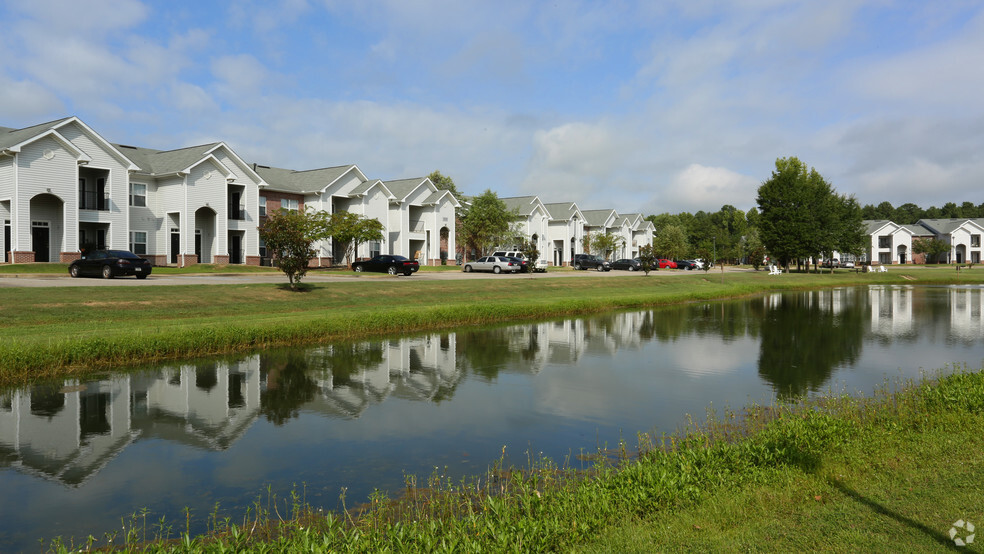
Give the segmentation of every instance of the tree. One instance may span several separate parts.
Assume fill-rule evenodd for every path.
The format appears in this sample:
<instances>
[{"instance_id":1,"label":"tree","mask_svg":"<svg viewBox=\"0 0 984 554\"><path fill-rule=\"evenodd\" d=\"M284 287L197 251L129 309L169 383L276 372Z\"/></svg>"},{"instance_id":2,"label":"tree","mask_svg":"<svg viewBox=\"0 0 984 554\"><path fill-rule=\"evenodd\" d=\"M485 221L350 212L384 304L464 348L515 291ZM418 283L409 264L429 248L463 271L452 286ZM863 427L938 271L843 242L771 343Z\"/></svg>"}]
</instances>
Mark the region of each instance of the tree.
<instances>
[{"instance_id":1,"label":"tree","mask_svg":"<svg viewBox=\"0 0 984 554\"><path fill-rule=\"evenodd\" d=\"M684 257L689 250L686 235L681 227L674 225L666 225L660 233L654 236L653 241L653 248L658 255L671 259L680 259Z\"/></svg>"},{"instance_id":2,"label":"tree","mask_svg":"<svg viewBox=\"0 0 984 554\"><path fill-rule=\"evenodd\" d=\"M456 198L460 200L463 197L457 188L453 179L449 176L445 176L440 171L436 170L426 177L434 184L437 189L450 191Z\"/></svg>"},{"instance_id":3,"label":"tree","mask_svg":"<svg viewBox=\"0 0 984 554\"><path fill-rule=\"evenodd\" d=\"M317 254L313 246L314 242L324 238L325 212L299 211L280 209L269 215L263 226L258 229L260 238L264 241L268 250L279 268L288 278L291 290L296 290L301 280L307 271L309 260Z\"/></svg>"},{"instance_id":4,"label":"tree","mask_svg":"<svg viewBox=\"0 0 984 554\"><path fill-rule=\"evenodd\" d=\"M645 245L639 248L639 258L642 268L646 275L652 270L658 270L658 261L655 248L651 245Z\"/></svg>"},{"instance_id":5,"label":"tree","mask_svg":"<svg viewBox=\"0 0 984 554\"><path fill-rule=\"evenodd\" d=\"M327 217L324 223L323 235L331 237L343 253L346 265L351 265L350 258L359 244L371 241L378 241L383 239L383 225L377 220L350 212L336 212Z\"/></svg>"},{"instance_id":6,"label":"tree","mask_svg":"<svg viewBox=\"0 0 984 554\"><path fill-rule=\"evenodd\" d=\"M499 199L496 193L488 189L484 193L472 199L471 207L461 216L461 232L465 244L475 249L482 255L486 255L492 249L509 239L511 235L510 225L515 219L517 215L510 212L503 201Z\"/></svg>"},{"instance_id":7,"label":"tree","mask_svg":"<svg viewBox=\"0 0 984 554\"><path fill-rule=\"evenodd\" d=\"M529 272L533 272L540 255L540 253L534 241L525 237L520 240L520 247L519 249L527 260L529 265Z\"/></svg>"},{"instance_id":8,"label":"tree","mask_svg":"<svg viewBox=\"0 0 984 554\"><path fill-rule=\"evenodd\" d=\"M624 245L624 239L620 236L612 234L607 234L602 232L592 233L590 240L590 252L598 252L603 258L608 259L610 255Z\"/></svg>"},{"instance_id":9,"label":"tree","mask_svg":"<svg viewBox=\"0 0 984 554\"><path fill-rule=\"evenodd\" d=\"M940 263L940 259L943 254L949 253L950 249L949 244L942 240L935 238L917 239L912 242L912 251L917 254L926 254L927 263Z\"/></svg>"},{"instance_id":10,"label":"tree","mask_svg":"<svg viewBox=\"0 0 984 554\"><path fill-rule=\"evenodd\" d=\"M790 261L811 258L818 259L821 255L830 253L845 241L844 233L851 233L859 228L862 210L851 209L851 220L846 223L841 220L845 216L847 199L838 195L827 181L813 168L807 169L807 165L794 157L778 159L771 177L759 187L757 200L760 211L759 231L762 242L780 265L788 267Z\"/></svg>"}]
</instances>

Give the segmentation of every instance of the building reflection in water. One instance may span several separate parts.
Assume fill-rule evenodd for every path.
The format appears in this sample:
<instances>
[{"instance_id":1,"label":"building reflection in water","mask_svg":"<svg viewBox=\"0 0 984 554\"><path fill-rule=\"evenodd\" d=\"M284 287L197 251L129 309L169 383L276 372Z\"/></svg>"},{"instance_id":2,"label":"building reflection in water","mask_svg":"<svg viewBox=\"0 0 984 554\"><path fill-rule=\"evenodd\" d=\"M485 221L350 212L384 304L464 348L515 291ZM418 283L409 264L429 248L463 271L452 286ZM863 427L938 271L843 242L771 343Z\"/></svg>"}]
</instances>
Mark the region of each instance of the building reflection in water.
<instances>
[{"instance_id":1,"label":"building reflection in water","mask_svg":"<svg viewBox=\"0 0 984 554\"><path fill-rule=\"evenodd\" d=\"M873 286L868 288L842 288L791 294L768 294L751 301L695 304L671 309L608 314L591 318L550 321L518 326L432 334L396 340L335 344L304 350L288 349L228 359L167 366L152 372L123 374L104 381L71 382L0 392L0 467L11 467L77 488L135 440L163 439L210 451L228 450L260 417L282 426L302 410L336 419L354 419L389 398L438 403L452 398L465 376L490 381L505 373L537 374L549 365L561 368L577 365L583 356L610 358L619 350L642 349L649 342L671 343L683 336L751 337L759 342L758 374L781 395L814 391L826 383L835 369L856 362L866 333L882 341L909 340L917 334L938 333L952 340L979 342L984 332L981 316L984 298L980 287L941 289L947 300L932 309L932 324L917 323L914 312L922 310L926 288ZM721 373L700 366L701 354L696 352L689 373L696 379L714 379ZM704 356L704 363L715 364L714 356Z\"/></svg>"}]
</instances>

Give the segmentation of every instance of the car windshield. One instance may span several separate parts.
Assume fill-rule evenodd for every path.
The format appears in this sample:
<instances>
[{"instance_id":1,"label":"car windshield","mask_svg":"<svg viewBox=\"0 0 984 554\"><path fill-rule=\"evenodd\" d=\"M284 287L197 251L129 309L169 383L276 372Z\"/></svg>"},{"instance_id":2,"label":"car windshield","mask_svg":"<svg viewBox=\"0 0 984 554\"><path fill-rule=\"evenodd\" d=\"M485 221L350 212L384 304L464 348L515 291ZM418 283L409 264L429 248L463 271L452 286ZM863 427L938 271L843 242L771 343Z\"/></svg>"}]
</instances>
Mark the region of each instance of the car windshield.
<instances>
[{"instance_id":1,"label":"car windshield","mask_svg":"<svg viewBox=\"0 0 984 554\"><path fill-rule=\"evenodd\" d=\"M400 255L395 255L391 257L393 258L392 259L396 261L409 261L408 258L405 257Z\"/></svg>"},{"instance_id":2,"label":"car windshield","mask_svg":"<svg viewBox=\"0 0 984 554\"><path fill-rule=\"evenodd\" d=\"M112 251L108 251L107 253L109 257L123 258L130 259L138 259L140 257L128 251L120 251L114 250Z\"/></svg>"}]
</instances>

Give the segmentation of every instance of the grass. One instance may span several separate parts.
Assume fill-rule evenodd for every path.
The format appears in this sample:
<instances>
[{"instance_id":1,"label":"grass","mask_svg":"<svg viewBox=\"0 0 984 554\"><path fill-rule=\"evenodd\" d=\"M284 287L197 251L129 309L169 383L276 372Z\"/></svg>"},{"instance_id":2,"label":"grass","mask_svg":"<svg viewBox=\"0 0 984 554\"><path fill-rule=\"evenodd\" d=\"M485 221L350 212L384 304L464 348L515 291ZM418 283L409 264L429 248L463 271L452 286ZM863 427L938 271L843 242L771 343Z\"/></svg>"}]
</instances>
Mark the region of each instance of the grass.
<instances>
[{"instance_id":1,"label":"grass","mask_svg":"<svg viewBox=\"0 0 984 554\"><path fill-rule=\"evenodd\" d=\"M291 292L285 284L190 285L167 287L92 287L0 288L0 387L55 377L80 376L110 366L255 349L264 347L510 322L747 295L764 292L859 284L984 283L984 272L916 268L912 270L873 274L789 274L777 277L762 272L673 275L663 272L631 277L507 279L467 279L437 282L408 279L358 279L337 283L304 284L302 292Z\"/></svg>"},{"instance_id":2,"label":"grass","mask_svg":"<svg viewBox=\"0 0 984 554\"><path fill-rule=\"evenodd\" d=\"M198 537L176 531L163 521L148 528L136 515L124 524L124 533L108 535L128 551L170 552L285 551L381 552L635 552L746 551L789 552L926 551L956 548L948 532L955 521L984 522L980 491L984 489L984 436L984 372L962 372L922 381L887 385L871 397L829 396L769 407L750 406L740 413L726 413L667 437L640 436L636 447L622 446L613 453L599 452L594 467L577 471L545 459L529 459L525 469L504 468L499 461L480 477L453 483L438 471L423 482L408 475L405 495L395 500L376 494L355 509L342 493L339 512L328 513L305 504L302 491L288 499L259 501L238 521L212 519L209 534ZM78 546L54 541L49 547L62 552ZM962 550L980 552L977 542Z\"/></svg>"}]
</instances>

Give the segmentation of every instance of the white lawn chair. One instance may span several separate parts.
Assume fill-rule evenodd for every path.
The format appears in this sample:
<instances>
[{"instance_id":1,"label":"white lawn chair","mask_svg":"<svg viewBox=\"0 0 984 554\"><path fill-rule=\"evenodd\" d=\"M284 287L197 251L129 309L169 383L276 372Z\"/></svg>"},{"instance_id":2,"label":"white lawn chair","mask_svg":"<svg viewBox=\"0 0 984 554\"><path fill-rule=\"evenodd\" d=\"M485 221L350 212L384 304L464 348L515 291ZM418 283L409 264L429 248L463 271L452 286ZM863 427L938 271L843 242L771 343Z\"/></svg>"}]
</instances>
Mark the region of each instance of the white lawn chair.
<instances>
[{"instance_id":1,"label":"white lawn chair","mask_svg":"<svg viewBox=\"0 0 984 554\"><path fill-rule=\"evenodd\" d=\"M770 270L769 275L779 275L782 273L780 268L778 266L774 265L770 265Z\"/></svg>"},{"instance_id":2,"label":"white lawn chair","mask_svg":"<svg viewBox=\"0 0 984 554\"><path fill-rule=\"evenodd\" d=\"M887 272L887 269L885 265L879 265L879 267L878 271L881 272Z\"/></svg>"}]
</instances>

